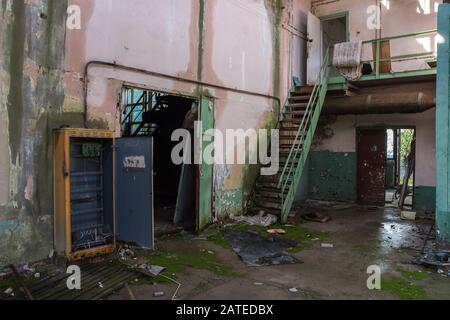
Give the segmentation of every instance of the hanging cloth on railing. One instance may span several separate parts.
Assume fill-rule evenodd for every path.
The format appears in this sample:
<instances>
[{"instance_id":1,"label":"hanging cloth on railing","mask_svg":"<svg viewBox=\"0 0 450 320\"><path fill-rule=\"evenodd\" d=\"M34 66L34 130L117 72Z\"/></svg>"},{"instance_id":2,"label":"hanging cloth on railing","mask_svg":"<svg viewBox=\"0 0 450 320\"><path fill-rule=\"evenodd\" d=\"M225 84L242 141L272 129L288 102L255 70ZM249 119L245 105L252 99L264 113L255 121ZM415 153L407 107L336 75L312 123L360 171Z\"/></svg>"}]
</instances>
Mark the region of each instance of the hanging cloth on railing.
<instances>
[{"instance_id":1,"label":"hanging cloth on railing","mask_svg":"<svg viewBox=\"0 0 450 320\"><path fill-rule=\"evenodd\" d=\"M361 61L362 53L362 41L358 41L354 42L348 42L336 44L334 47L333 61L333 65L347 80L352 81L358 80L362 75L362 65Z\"/></svg>"}]
</instances>

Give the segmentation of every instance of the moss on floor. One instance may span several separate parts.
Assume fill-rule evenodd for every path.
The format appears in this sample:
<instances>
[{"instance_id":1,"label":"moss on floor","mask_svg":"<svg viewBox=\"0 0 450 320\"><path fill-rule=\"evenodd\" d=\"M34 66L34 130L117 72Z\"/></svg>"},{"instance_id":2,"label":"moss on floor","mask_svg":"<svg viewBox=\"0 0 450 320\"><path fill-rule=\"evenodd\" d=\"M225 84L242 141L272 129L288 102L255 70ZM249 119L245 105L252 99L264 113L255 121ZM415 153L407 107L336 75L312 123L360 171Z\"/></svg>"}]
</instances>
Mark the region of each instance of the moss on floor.
<instances>
[{"instance_id":1,"label":"moss on floor","mask_svg":"<svg viewBox=\"0 0 450 320\"><path fill-rule=\"evenodd\" d=\"M270 229L282 229L286 231L286 234L282 235L275 235L275 237L296 241L300 244L297 247L289 249L289 251L295 253L312 247L313 243L321 241L327 238L331 235L329 232L324 232L312 230L306 228L300 224L292 225L280 225L282 224L273 225L269 228L254 226L243 224L234 224L223 228L214 234L207 237L207 240L227 250L232 250L231 246L224 236L224 232L237 231L253 231L257 232L262 236L267 237L272 236L266 231Z\"/></svg>"},{"instance_id":2,"label":"moss on floor","mask_svg":"<svg viewBox=\"0 0 450 320\"><path fill-rule=\"evenodd\" d=\"M428 298L425 291L422 287L415 284L409 282L401 278L394 278L390 279L382 279L381 286L381 290L388 292L392 294L402 300L427 300Z\"/></svg>"},{"instance_id":3,"label":"moss on floor","mask_svg":"<svg viewBox=\"0 0 450 320\"><path fill-rule=\"evenodd\" d=\"M408 271L405 270L401 271L403 277L410 280L423 280L427 277L427 273L426 272L418 271Z\"/></svg>"},{"instance_id":4,"label":"moss on floor","mask_svg":"<svg viewBox=\"0 0 450 320\"><path fill-rule=\"evenodd\" d=\"M206 250L200 250L191 252L179 251L160 251L158 254L148 255L148 264L161 266L166 268L162 274L175 279L179 273L183 272L188 267L197 269L210 271L216 275L226 277L237 277L241 275L236 272L227 264L219 260L215 254ZM170 282L167 278L159 276L153 278L143 277L139 278L137 282L133 285L143 285L157 283L163 283Z\"/></svg>"}]
</instances>

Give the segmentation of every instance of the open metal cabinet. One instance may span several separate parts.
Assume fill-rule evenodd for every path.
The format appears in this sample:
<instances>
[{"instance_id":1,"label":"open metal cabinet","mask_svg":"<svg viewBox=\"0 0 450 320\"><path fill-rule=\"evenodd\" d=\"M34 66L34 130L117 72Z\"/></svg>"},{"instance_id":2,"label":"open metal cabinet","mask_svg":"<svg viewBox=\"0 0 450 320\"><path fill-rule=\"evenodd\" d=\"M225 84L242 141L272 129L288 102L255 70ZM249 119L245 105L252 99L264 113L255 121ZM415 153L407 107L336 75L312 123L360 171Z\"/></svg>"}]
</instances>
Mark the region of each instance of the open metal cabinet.
<instances>
[{"instance_id":1,"label":"open metal cabinet","mask_svg":"<svg viewBox=\"0 0 450 320\"><path fill-rule=\"evenodd\" d=\"M116 139L113 131L66 128L55 130L54 135L54 210L55 214L54 229L54 246L58 255L63 255L71 261L114 252L118 240L134 243L145 248L153 248L152 142L151 138L125 139Z\"/></svg>"},{"instance_id":2,"label":"open metal cabinet","mask_svg":"<svg viewBox=\"0 0 450 320\"><path fill-rule=\"evenodd\" d=\"M65 255L68 260L76 260L114 251L116 246L115 227L114 184L114 151L115 135L113 131L77 129L66 128L55 130L54 135L54 210L55 214L54 225L54 240L56 252L60 255Z\"/></svg>"}]
</instances>

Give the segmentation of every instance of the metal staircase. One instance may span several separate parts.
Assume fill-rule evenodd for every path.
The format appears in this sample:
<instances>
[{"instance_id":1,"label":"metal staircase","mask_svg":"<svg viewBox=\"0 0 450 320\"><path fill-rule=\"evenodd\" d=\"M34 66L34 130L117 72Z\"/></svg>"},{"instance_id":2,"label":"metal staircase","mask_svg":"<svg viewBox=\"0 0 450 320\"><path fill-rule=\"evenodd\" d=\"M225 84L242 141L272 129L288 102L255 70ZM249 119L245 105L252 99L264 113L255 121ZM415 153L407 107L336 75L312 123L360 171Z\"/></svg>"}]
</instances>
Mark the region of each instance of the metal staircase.
<instances>
[{"instance_id":1,"label":"metal staircase","mask_svg":"<svg viewBox=\"0 0 450 320\"><path fill-rule=\"evenodd\" d=\"M279 128L280 130L280 168L278 174L271 176L260 176L257 181L254 194L248 212L250 214L256 214L262 211L280 216L282 223L286 222L291 211L294 200L315 133L327 92L329 54L327 52L325 56L317 82L315 86L308 86L296 87L290 91L288 102L282 115Z\"/></svg>"}]
</instances>

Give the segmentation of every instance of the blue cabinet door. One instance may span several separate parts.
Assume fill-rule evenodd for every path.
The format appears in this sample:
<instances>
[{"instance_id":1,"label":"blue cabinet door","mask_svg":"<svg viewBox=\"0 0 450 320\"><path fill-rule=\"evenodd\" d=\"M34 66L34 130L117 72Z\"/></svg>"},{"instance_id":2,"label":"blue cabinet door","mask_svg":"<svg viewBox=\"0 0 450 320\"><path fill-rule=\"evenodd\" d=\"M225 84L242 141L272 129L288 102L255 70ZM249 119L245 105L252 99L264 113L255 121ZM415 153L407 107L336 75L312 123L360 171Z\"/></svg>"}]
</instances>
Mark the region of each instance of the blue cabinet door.
<instances>
[{"instance_id":1,"label":"blue cabinet door","mask_svg":"<svg viewBox=\"0 0 450 320\"><path fill-rule=\"evenodd\" d=\"M153 215L153 138L149 137L134 137L132 138L122 138L116 140L116 230L118 239L122 241L134 243L144 248L154 249L154 237L153 226L154 222Z\"/></svg>"}]
</instances>

